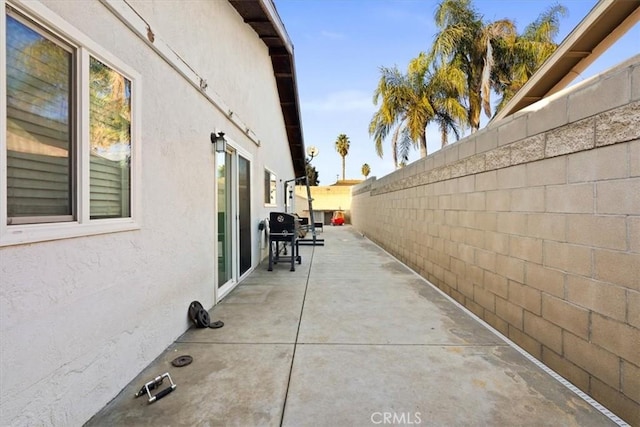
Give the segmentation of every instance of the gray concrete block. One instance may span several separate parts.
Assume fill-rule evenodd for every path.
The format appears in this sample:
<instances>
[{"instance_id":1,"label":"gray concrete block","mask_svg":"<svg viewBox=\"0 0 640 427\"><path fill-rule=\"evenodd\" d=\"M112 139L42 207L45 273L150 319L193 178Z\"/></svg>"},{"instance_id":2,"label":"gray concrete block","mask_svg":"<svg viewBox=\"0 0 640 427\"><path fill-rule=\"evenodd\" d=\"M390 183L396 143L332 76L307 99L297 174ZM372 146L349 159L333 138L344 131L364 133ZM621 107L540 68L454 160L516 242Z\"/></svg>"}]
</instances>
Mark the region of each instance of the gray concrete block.
<instances>
[{"instance_id":1,"label":"gray concrete block","mask_svg":"<svg viewBox=\"0 0 640 427\"><path fill-rule=\"evenodd\" d=\"M465 162L463 159L462 161L458 161L449 165L448 167L450 170L450 176L453 178L464 176L466 175L466 171Z\"/></svg>"},{"instance_id":2,"label":"gray concrete block","mask_svg":"<svg viewBox=\"0 0 640 427\"><path fill-rule=\"evenodd\" d=\"M504 124L498 127L498 145L500 146L512 143L513 142L521 140L527 136L527 125L528 115L520 115L520 116L504 123Z\"/></svg>"},{"instance_id":3,"label":"gray concrete block","mask_svg":"<svg viewBox=\"0 0 640 427\"><path fill-rule=\"evenodd\" d=\"M433 158L433 154L430 154L425 160L425 167L424 165L425 171L428 171L434 169L435 165L434 159Z\"/></svg>"},{"instance_id":4,"label":"gray concrete block","mask_svg":"<svg viewBox=\"0 0 640 427\"><path fill-rule=\"evenodd\" d=\"M568 117L570 122L577 121L626 104L630 101L631 96L630 73L630 69L625 68L612 75L608 75L598 79L594 83L575 92L569 95L568 104Z\"/></svg>"},{"instance_id":5,"label":"gray concrete block","mask_svg":"<svg viewBox=\"0 0 640 427\"><path fill-rule=\"evenodd\" d=\"M438 151L432 155L433 164L433 168L437 168L441 167L445 165L445 156L441 149L440 151Z\"/></svg>"},{"instance_id":6,"label":"gray concrete block","mask_svg":"<svg viewBox=\"0 0 640 427\"><path fill-rule=\"evenodd\" d=\"M545 138L543 134L540 134L535 136L527 138L521 141L514 143L510 146L511 150L511 164L514 165L536 161L544 158L545 142Z\"/></svg>"},{"instance_id":7,"label":"gray concrete block","mask_svg":"<svg viewBox=\"0 0 640 427\"><path fill-rule=\"evenodd\" d=\"M477 154L471 157L470 157L465 160L465 164L467 173L472 174L483 172L486 170L486 163L485 154Z\"/></svg>"},{"instance_id":8,"label":"gray concrete block","mask_svg":"<svg viewBox=\"0 0 640 427\"><path fill-rule=\"evenodd\" d=\"M474 138L466 138L457 143L459 146L459 159L465 159L472 156L476 153L476 142Z\"/></svg>"},{"instance_id":9,"label":"gray concrete block","mask_svg":"<svg viewBox=\"0 0 640 427\"><path fill-rule=\"evenodd\" d=\"M625 106L602 114L596 117L596 127L595 131L596 135L596 146L608 145L640 138L640 101Z\"/></svg>"},{"instance_id":10,"label":"gray concrete block","mask_svg":"<svg viewBox=\"0 0 640 427\"><path fill-rule=\"evenodd\" d=\"M587 149L593 148L595 144L594 131L594 127L595 119L589 118L551 131L546 134L546 140L545 157L551 157L581 151Z\"/></svg>"},{"instance_id":11,"label":"gray concrete block","mask_svg":"<svg viewBox=\"0 0 640 427\"><path fill-rule=\"evenodd\" d=\"M485 128L485 129L476 133L476 153L482 153L488 151L497 147L498 137L497 129L494 127L489 129Z\"/></svg>"},{"instance_id":12,"label":"gray concrete block","mask_svg":"<svg viewBox=\"0 0 640 427\"><path fill-rule=\"evenodd\" d=\"M598 181L623 178L628 177L627 165L628 153L626 144L618 144L581 152L568 156L568 179L569 183Z\"/></svg>"},{"instance_id":13,"label":"gray concrete block","mask_svg":"<svg viewBox=\"0 0 640 427\"><path fill-rule=\"evenodd\" d=\"M567 108L567 97L564 96L549 102L545 100L539 102L541 108L528 114L527 129L529 136L533 136L567 124L569 122Z\"/></svg>"},{"instance_id":14,"label":"gray concrete block","mask_svg":"<svg viewBox=\"0 0 640 427\"><path fill-rule=\"evenodd\" d=\"M459 147L456 145L452 145L444 148L441 150L444 152L445 158L445 163L446 165L450 165L458 161L459 159Z\"/></svg>"},{"instance_id":15,"label":"gray concrete block","mask_svg":"<svg viewBox=\"0 0 640 427\"><path fill-rule=\"evenodd\" d=\"M635 177L640 176L640 141L631 142L629 148L630 157L629 155L630 163L629 162L630 175L631 177Z\"/></svg>"},{"instance_id":16,"label":"gray concrete block","mask_svg":"<svg viewBox=\"0 0 640 427\"><path fill-rule=\"evenodd\" d=\"M640 63L631 69L631 101L640 100Z\"/></svg>"},{"instance_id":17,"label":"gray concrete block","mask_svg":"<svg viewBox=\"0 0 640 427\"><path fill-rule=\"evenodd\" d=\"M511 147L509 146L494 149L490 151L485 154L486 160L486 166L487 170L491 170L496 169L507 167L511 165Z\"/></svg>"}]
</instances>

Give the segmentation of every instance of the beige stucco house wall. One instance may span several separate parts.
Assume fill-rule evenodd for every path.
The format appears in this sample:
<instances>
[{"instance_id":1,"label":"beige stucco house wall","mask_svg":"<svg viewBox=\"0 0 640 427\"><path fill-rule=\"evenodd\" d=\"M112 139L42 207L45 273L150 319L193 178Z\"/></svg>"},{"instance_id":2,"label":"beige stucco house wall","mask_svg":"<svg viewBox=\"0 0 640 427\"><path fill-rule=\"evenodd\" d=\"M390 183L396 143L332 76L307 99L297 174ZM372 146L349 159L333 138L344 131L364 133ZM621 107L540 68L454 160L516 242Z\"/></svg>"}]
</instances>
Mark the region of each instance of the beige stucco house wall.
<instances>
[{"instance_id":1,"label":"beige stucco house wall","mask_svg":"<svg viewBox=\"0 0 640 427\"><path fill-rule=\"evenodd\" d=\"M257 266L261 256L258 223L273 210L283 210L284 196L280 190L275 207L264 205L264 169L284 180L294 178L294 161L282 153L289 153L288 138L268 47L228 1L81 1L12 1L0 1L4 13L6 5L59 37L106 60L124 64L135 77L135 124L134 215L116 222L23 226L0 224L0 383L2 390L0 405L0 425L80 425L113 398L126 384L189 327L187 307L195 299L209 309L216 301L218 253L216 155L209 138L212 131L224 131L234 158L240 155L250 161L250 196L251 270ZM0 23L0 62L4 66L5 30ZM2 109L0 125L4 128L6 112ZM3 188L0 206L6 202Z\"/></svg>"}]
</instances>

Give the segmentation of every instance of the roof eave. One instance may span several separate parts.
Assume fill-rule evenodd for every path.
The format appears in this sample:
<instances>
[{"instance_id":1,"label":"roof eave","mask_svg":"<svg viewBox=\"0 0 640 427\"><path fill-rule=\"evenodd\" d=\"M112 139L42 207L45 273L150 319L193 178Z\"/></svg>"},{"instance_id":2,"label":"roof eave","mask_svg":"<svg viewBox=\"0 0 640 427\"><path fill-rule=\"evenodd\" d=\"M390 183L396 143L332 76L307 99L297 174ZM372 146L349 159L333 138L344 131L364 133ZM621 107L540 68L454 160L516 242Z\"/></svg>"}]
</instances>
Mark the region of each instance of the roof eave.
<instances>
[{"instance_id":1,"label":"roof eave","mask_svg":"<svg viewBox=\"0 0 640 427\"><path fill-rule=\"evenodd\" d=\"M277 87L293 165L296 177L306 176L305 159L305 151L301 121L293 50L293 45L279 16L272 0L228 0L245 21L256 33L268 48L272 64Z\"/></svg>"},{"instance_id":2,"label":"roof eave","mask_svg":"<svg viewBox=\"0 0 640 427\"><path fill-rule=\"evenodd\" d=\"M565 88L605 51L640 20L640 0L600 0L589 13L563 41L556 50L547 60L531 77L507 104L493 117L491 121L499 120L515 113L536 102Z\"/></svg>"}]
</instances>

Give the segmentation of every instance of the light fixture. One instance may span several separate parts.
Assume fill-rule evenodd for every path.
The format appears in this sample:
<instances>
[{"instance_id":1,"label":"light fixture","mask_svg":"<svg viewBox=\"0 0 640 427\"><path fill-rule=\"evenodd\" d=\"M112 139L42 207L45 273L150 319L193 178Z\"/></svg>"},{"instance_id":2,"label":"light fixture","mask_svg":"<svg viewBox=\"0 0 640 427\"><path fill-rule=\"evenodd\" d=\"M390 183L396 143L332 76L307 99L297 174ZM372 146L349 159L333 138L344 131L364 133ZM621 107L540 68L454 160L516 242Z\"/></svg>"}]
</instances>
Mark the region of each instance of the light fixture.
<instances>
[{"instance_id":1,"label":"light fixture","mask_svg":"<svg viewBox=\"0 0 640 427\"><path fill-rule=\"evenodd\" d=\"M226 152L227 146L227 142L225 138L224 137L224 132L217 132L219 133L212 132L210 138L211 138L211 142L215 145L215 151L219 153L223 153Z\"/></svg>"},{"instance_id":2,"label":"light fixture","mask_svg":"<svg viewBox=\"0 0 640 427\"><path fill-rule=\"evenodd\" d=\"M308 156L310 157L307 163L310 163L313 159L315 157L319 154L319 150L314 146L309 146L306 151Z\"/></svg>"}]
</instances>

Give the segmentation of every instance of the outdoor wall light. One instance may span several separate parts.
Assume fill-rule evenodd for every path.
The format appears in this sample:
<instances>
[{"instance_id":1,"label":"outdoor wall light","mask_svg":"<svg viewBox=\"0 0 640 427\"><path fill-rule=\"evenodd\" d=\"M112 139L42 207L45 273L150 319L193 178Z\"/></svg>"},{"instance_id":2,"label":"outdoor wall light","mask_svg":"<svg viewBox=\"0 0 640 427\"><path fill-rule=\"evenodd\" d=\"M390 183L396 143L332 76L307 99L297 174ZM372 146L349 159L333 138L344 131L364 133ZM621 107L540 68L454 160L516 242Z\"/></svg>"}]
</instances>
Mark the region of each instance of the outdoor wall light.
<instances>
[{"instance_id":1,"label":"outdoor wall light","mask_svg":"<svg viewBox=\"0 0 640 427\"><path fill-rule=\"evenodd\" d=\"M222 153L226 152L227 146L227 142L225 138L224 137L224 132L217 132L219 133L212 132L210 136L212 144L216 145L215 146L215 151L218 153Z\"/></svg>"},{"instance_id":2,"label":"outdoor wall light","mask_svg":"<svg viewBox=\"0 0 640 427\"><path fill-rule=\"evenodd\" d=\"M311 163L311 162L315 156L316 157L319 153L319 150L314 146L309 146L306 151L309 158L307 163Z\"/></svg>"}]
</instances>

